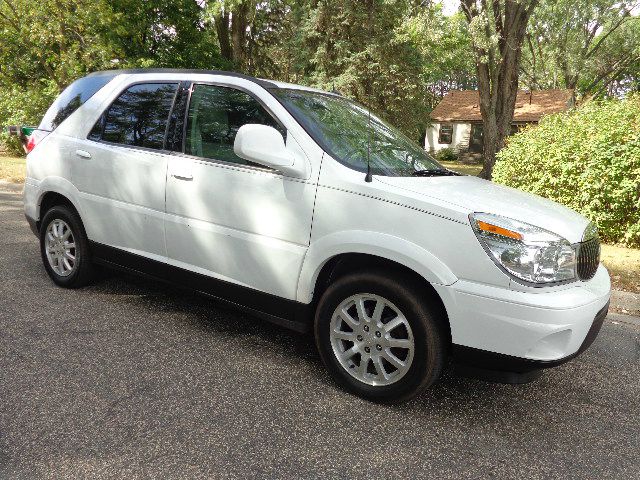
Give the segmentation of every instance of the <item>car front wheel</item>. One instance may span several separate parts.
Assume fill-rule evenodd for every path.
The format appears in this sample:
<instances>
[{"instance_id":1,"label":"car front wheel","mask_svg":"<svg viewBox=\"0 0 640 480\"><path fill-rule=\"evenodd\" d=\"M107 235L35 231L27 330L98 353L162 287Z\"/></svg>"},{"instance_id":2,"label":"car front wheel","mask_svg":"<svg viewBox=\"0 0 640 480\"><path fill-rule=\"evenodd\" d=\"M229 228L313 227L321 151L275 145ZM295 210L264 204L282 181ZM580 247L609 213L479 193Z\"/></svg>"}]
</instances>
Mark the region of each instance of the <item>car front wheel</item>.
<instances>
[{"instance_id":1,"label":"car front wheel","mask_svg":"<svg viewBox=\"0 0 640 480\"><path fill-rule=\"evenodd\" d=\"M446 357L446 337L438 309L430 308L426 293L421 291L409 277L391 276L384 272L371 271L342 277L329 287L320 300L316 314L315 332L318 349L325 364L339 385L369 400L392 403L408 400L436 381L442 370Z\"/></svg>"}]
</instances>

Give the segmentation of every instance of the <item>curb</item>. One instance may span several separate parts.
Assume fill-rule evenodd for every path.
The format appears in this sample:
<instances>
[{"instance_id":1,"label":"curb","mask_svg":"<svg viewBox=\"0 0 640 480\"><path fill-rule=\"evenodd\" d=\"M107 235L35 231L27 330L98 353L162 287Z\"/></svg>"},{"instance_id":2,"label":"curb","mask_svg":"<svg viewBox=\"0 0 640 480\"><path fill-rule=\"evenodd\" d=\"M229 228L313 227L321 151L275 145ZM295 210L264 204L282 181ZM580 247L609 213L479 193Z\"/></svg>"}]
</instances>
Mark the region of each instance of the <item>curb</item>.
<instances>
[{"instance_id":1,"label":"curb","mask_svg":"<svg viewBox=\"0 0 640 480\"><path fill-rule=\"evenodd\" d=\"M606 316L608 321L622 323L632 325L640 328L640 317L633 316L616 313L610 313Z\"/></svg>"},{"instance_id":2,"label":"curb","mask_svg":"<svg viewBox=\"0 0 640 480\"><path fill-rule=\"evenodd\" d=\"M639 316L640 314L640 293L635 293L616 290L612 290L611 295L611 308L617 312L624 315Z\"/></svg>"},{"instance_id":3,"label":"curb","mask_svg":"<svg viewBox=\"0 0 640 480\"><path fill-rule=\"evenodd\" d=\"M15 193L22 193L24 186L24 184L20 183L16 183L4 181L5 180L0 180L0 191L4 192Z\"/></svg>"}]
</instances>

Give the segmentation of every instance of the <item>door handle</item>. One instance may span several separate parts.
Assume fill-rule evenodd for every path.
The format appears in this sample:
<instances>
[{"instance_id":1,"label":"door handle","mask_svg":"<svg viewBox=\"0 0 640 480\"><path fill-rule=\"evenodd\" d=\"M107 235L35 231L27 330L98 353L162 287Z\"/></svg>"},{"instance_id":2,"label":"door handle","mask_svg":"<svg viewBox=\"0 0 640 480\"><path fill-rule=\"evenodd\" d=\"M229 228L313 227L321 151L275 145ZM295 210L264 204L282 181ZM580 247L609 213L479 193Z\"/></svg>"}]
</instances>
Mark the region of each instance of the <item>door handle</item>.
<instances>
[{"instance_id":1,"label":"door handle","mask_svg":"<svg viewBox=\"0 0 640 480\"><path fill-rule=\"evenodd\" d=\"M90 153L84 150L76 150L76 155L80 157L85 159L89 159L92 157Z\"/></svg>"},{"instance_id":2,"label":"door handle","mask_svg":"<svg viewBox=\"0 0 640 480\"><path fill-rule=\"evenodd\" d=\"M169 175L179 180L193 180L193 168L192 161L188 159L180 158L181 159L172 158L169 164Z\"/></svg>"},{"instance_id":3,"label":"door handle","mask_svg":"<svg viewBox=\"0 0 640 480\"><path fill-rule=\"evenodd\" d=\"M193 179L193 175L189 173L186 173L183 172L179 173L173 173L172 176L177 179L182 180L191 180Z\"/></svg>"}]
</instances>

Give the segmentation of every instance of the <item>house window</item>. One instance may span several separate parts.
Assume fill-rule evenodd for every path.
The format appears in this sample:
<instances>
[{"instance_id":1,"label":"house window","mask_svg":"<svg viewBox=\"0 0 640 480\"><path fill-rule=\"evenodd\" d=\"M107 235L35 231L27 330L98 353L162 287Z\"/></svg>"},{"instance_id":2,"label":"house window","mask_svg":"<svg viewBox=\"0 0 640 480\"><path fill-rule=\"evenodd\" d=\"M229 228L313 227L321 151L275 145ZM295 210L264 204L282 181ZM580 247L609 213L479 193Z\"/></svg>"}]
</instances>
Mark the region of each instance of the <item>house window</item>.
<instances>
[{"instance_id":1,"label":"house window","mask_svg":"<svg viewBox=\"0 0 640 480\"><path fill-rule=\"evenodd\" d=\"M439 134L438 141L441 144L452 144L453 125L441 125L439 130Z\"/></svg>"}]
</instances>

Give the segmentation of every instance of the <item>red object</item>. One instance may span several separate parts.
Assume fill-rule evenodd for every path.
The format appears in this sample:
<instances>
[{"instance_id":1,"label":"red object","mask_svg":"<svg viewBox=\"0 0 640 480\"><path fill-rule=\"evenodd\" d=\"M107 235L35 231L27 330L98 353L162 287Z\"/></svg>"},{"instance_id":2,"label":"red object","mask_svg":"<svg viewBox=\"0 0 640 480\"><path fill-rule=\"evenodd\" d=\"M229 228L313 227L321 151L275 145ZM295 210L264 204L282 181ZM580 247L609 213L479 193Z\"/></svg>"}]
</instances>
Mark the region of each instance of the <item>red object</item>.
<instances>
[{"instance_id":1,"label":"red object","mask_svg":"<svg viewBox=\"0 0 640 480\"><path fill-rule=\"evenodd\" d=\"M27 137L27 141L25 147L26 153L30 153L48 134L48 132L41 130L35 130Z\"/></svg>"}]
</instances>

